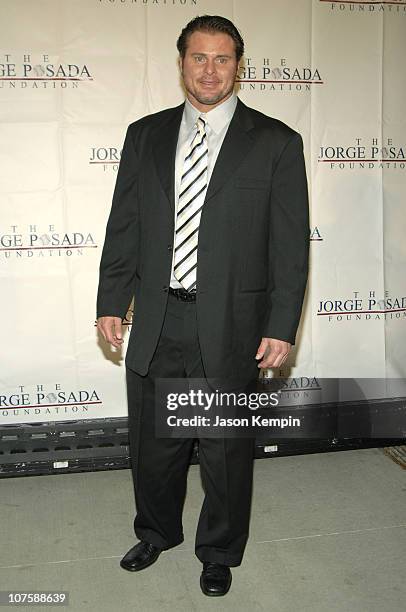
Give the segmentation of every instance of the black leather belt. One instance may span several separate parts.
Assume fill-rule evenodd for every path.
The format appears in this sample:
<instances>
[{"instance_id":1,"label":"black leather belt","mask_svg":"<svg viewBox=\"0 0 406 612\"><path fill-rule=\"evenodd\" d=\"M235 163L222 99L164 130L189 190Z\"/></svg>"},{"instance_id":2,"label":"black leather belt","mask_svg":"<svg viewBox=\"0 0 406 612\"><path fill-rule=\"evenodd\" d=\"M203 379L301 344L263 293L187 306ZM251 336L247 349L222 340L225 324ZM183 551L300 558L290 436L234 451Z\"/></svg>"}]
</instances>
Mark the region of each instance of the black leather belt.
<instances>
[{"instance_id":1,"label":"black leather belt","mask_svg":"<svg viewBox=\"0 0 406 612\"><path fill-rule=\"evenodd\" d=\"M183 288L175 288L169 287L169 294L173 295L179 300L185 301L188 302L195 302L196 300L196 291L192 291L190 292L186 290Z\"/></svg>"}]
</instances>

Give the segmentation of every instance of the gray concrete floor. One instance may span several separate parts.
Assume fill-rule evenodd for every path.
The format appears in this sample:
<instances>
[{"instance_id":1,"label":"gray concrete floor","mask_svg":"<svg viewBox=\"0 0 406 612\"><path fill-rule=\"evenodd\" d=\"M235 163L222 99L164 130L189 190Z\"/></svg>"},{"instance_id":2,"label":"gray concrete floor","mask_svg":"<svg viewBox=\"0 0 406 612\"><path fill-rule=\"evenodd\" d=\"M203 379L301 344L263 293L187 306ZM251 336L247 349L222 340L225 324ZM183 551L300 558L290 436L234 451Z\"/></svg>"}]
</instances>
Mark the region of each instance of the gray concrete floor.
<instances>
[{"instance_id":1,"label":"gray concrete floor","mask_svg":"<svg viewBox=\"0 0 406 612\"><path fill-rule=\"evenodd\" d=\"M198 466L190 466L184 516L185 541L181 546L163 553L155 564L141 572L129 573L119 567L119 560L136 541L132 528L134 504L130 470L4 479L0 481L0 590L64 590L70 592L70 605L61 610L106 612L128 610L162 612L204 610L228 610L292 612L396 612L405 610L406 594L405 586L406 572L405 550L406 536L405 472L378 449L362 450L256 460L250 537L242 565L234 570L231 591L224 598L208 598L201 593L199 583L201 564L194 554L194 532L203 497ZM27 609L49 611L55 607L35 606Z\"/></svg>"}]
</instances>

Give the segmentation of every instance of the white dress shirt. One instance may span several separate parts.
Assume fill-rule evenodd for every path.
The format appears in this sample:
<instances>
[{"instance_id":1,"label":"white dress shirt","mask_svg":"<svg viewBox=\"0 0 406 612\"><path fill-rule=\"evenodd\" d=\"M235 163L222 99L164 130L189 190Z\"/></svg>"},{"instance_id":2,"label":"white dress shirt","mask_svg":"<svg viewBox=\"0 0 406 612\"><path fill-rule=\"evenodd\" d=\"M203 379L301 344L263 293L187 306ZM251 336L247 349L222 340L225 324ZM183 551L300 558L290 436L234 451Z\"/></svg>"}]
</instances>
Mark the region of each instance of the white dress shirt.
<instances>
[{"instance_id":1,"label":"white dress shirt","mask_svg":"<svg viewBox=\"0 0 406 612\"><path fill-rule=\"evenodd\" d=\"M203 113L193 106L187 98L185 101L185 105L179 132L177 146L175 164L175 229L176 227L176 214L182 170L188 147L193 137L195 123L200 115L205 121L208 144L208 182L209 182L222 144L235 110L238 100L234 91L231 96L225 101L207 113ZM174 288L183 287L174 276L173 270L174 256L174 250L173 248L172 264L170 286ZM173 243L175 246L175 233Z\"/></svg>"}]
</instances>

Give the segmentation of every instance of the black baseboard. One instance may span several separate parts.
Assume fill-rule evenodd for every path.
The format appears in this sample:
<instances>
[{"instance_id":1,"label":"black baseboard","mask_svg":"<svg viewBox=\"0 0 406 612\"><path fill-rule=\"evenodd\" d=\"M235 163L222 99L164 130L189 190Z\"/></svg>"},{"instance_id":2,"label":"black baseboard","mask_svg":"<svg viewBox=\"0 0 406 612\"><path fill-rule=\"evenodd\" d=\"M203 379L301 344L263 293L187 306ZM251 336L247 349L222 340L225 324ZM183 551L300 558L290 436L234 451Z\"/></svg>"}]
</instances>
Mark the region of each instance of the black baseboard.
<instances>
[{"instance_id":1,"label":"black baseboard","mask_svg":"<svg viewBox=\"0 0 406 612\"><path fill-rule=\"evenodd\" d=\"M101 419L6 425L0 426L0 478L10 477L97 471L130 468L127 418ZM405 443L405 439L401 437L393 438L304 438L262 439L256 441L255 457L260 458L328 452L401 445ZM199 463L197 441L191 459L192 464Z\"/></svg>"}]
</instances>

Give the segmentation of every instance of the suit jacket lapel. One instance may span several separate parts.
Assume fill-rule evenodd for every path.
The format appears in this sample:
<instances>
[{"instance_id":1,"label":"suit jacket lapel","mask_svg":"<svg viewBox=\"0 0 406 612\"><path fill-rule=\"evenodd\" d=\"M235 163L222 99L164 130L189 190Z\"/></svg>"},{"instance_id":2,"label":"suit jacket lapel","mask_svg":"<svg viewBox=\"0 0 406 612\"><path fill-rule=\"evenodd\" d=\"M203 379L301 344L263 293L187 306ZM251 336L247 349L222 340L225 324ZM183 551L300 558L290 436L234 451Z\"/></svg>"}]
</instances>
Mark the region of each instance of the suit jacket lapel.
<instances>
[{"instance_id":1,"label":"suit jacket lapel","mask_svg":"<svg viewBox=\"0 0 406 612\"><path fill-rule=\"evenodd\" d=\"M221 147L207 190L205 202L209 200L220 190L223 185L234 173L251 148L254 142L252 130L254 126L249 108L238 99L236 109ZM175 161L178 135L184 107L183 103L174 109L169 117L160 124L153 137L153 148L156 167L162 185L173 211L175 206L174 197Z\"/></svg>"},{"instance_id":2,"label":"suit jacket lapel","mask_svg":"<svg viewBox=\"0 0 406 612\"><path fill-rule=\"evenodd\" d=\"M254 137L252 131L254 125L249 108L247 107L238 99L236 109L221 147L209 184L206 195L205 203L209 200L221 189L224 184L235 172L237 168L246 156L254 143Z\"/></svg>"},{"instance_id":3,"label":"suit jacket lapel","mask_svg":"<svg viewBox=\"0 0 406 612\"><path fill-rule=\"evenodd\" d=\"M158 127L153 137L153 150L156 167L160 180L169 202L172 208L174 207L174 190L175 168L175 161L178 135L184 107L183 103L174 109L169 118Z\"/></svg>"}]
</instances>

